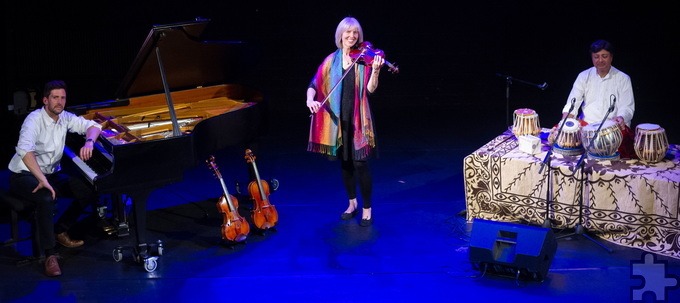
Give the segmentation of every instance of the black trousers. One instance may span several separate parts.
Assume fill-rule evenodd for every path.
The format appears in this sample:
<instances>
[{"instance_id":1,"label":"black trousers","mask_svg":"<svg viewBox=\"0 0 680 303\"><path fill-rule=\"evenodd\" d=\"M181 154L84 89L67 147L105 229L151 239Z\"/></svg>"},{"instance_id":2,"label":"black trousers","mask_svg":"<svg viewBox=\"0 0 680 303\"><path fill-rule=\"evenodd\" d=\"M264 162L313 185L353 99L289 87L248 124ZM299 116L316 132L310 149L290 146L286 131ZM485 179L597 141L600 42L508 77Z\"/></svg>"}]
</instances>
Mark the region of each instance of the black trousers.
<instances>
[{"instance_id":1,"label":"black trousers","mask_svg":"<svg viewBox=\"0 0 680 303\"><path fill-rule=\"evenodd\" d=\"M367 161L354 161L350 160L346 161L341 161L342 175L342 179L349 199L353 199L357 198L356 186L358 185L361 193L361 207L366 209L371 208L372 182L372 178Z\"/></svg>"},{"instance_id":2,"label":"black trousers","mask_svg":"<svg viewBox=\"0 0 680 303\"><path fill-rule=\"evenodd\" d=\"M342 145L339 149L337 158L341 160L341 166L342 180L349 199L357 199L357 194L356 187L359 187L361 195L361 202L362 208L367 209L372 207L372 190L373 184L371 172L369 166L368 159L358 160L354 159L353 150L353 124L349 121L343 121L341 129L342 133Z\"/></svg>"},{"instance_id":3,"label":"black trousers","mask_svg":"<svg viewBox=\"0 0 680 303\"><path fill-rule=\"evenodd\" d=\"M52 198L51 193L48 189L42 188L34 193L32 192L37 186L39 182L30 172L24 172L20 173L13 173L10 177L10 189L26 201L31 204L26 206L35 208L37 219L37 228L40 236L39 240L47 255L54 254L56 244L55 235L66 231L76 223L86 207L91 206L94 210L98 204L100 198L92 186L80 176L76 177L62 172L46 175L49 182L55 190L57 198L71 198L73 199L62 215L58 219L55 224L54 218L57 208L57 200ZM60 199L60 203L67 203L67 200Z\"/></svg>"}]
</instances>

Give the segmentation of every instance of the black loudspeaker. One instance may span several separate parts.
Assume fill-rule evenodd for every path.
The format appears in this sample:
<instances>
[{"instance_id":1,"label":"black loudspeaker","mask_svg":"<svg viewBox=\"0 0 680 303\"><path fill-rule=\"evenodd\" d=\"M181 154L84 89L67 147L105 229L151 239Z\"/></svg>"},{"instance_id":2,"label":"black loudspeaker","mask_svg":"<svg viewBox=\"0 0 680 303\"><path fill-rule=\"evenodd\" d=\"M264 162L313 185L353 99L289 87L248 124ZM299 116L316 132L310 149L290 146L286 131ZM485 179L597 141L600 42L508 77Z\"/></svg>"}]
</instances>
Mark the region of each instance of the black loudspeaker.
<instances>
[{"instance_id":1,"label":"black loudspeaker","mask_svg":"<svg viewBox=\"0 0 680 303\"><path fill-rule=\"evenodd\" d=\"M557 248L557 242L551 229L546 228L480 219L473 219L469 249L469 257L474 269L482 271L483 274L487 273L513 277L523 280L541 281L546 277Z\"/></svg>"}]
</instances>

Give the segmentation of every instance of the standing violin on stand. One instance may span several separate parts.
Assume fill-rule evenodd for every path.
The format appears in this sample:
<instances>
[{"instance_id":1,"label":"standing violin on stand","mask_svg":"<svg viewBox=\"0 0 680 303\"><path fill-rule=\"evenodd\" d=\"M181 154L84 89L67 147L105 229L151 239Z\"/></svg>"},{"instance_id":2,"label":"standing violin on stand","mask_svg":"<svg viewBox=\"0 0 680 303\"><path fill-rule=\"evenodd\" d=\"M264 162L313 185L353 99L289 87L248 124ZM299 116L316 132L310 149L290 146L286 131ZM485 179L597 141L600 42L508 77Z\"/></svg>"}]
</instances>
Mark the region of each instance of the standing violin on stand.
<instances>
[{"instance_id":1,"label":"standing violin on stand","mask_svg":"<svg viewBox=\"0 0 680 303\"><path fill-rule=\"evenodd\" d=\"M217 205L218 212L223 215L223 223L221 227L222 239L234 242L240 242L245 241L250 231L250 227L248 223L238 212L238 202L236 198L229 194L228 190L216 164L214 156L210 156L208 160L206 160L208 166L219 180L224 193L218 200Z\"/></svg>"},{"instance_id":2,"label":"standing violin on stand","mask_svg":"<svg viewBox=\"0 0 680 303\"><path fill-rule=\"evenodd\" d=\"M248 163L251 164L255 175L255 180L248 185L248 189L251 196L254 201L252 213L252 220L256 227L261 230L266 230L275 226L278 221L278 214L276 208L269 201L270 188L268 183L261 179L255 161L255 157L250 149L246 149L245 154L245 158Z\"/></svg>"}]
</instances>

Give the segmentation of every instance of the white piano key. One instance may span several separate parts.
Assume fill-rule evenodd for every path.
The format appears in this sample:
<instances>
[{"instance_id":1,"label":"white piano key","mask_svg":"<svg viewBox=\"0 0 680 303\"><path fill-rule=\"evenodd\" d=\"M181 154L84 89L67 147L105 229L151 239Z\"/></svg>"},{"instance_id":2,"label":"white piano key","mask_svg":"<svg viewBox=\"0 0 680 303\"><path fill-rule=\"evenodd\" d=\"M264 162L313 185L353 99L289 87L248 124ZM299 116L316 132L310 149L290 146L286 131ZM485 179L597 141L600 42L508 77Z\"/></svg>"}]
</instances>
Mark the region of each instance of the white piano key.
<instances>
[{"instance_id":1,"label":"white piano key","mask_svg":"<svg viewBox=\"0 0 680 303\"><path fill-rule=\"evenodd\" d=\"M71 158L74 164L76 164L87 178L90 183L94 183L94 181L98 175L95 171L90 168L86 163L69 148L65 146L64 152L67 156Z\"/></svg>"}]
</instances>

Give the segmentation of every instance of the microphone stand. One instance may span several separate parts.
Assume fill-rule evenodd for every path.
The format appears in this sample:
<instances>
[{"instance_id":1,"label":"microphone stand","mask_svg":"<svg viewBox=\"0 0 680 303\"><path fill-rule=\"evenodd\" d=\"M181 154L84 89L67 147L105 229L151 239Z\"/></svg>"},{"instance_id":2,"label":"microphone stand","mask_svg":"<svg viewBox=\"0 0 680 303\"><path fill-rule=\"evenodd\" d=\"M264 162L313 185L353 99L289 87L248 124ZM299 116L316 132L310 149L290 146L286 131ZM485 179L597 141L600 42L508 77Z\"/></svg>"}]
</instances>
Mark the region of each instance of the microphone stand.
<instances>
[{"instance_id":1,"label":"microphone stand","mask_svg":"<svg viewBox=\"0 0 680 303\"><path fill-rule=\"evenodd\" d=\"M581 174L578 195L577 194L579 211L578 220L573 233L556 237L559 239L573 236L574 235L578 235L582 236L606 250L610 253L613 251L587 234L583 225L583 189L585 181L585 168L584 159L589 150L593 149L594 143L598 136L601 128L614 108L612 104L601 122L589 143L588 147L581 156L574 168L572 176L575 176L576 172L580 170Z\"/></svg>"},{"instance_id":2,"label":"microphone stand","mask_svg":"<svg viewBox=\"0 0 680 303\"><path fill-rule=\"evenodd\" d=\"M498 76L506 79L506 91L505 95L506 99L506 125L510 125L510 111L509 107L510 93L510 86L513 80L517 82L525 84L530 86L534 86L544 91L549 85L545 82L542 84L538 84L514 78L512 76L499 73L495 73Z\"/></svg>"},{"instance_id":3,"label":"microphone stand","mask_svg":"<svg viewBox=\"0 0 680 303\"><path fill-rule=\"evenodd\" d=\"M553 151L554 143L549 145L550 147L547 152L545 157L542 162L539 171L540 175L546 164L548 166L548 170L546 176L546 206L544 222L543 221L542 227L547 228L551 228L550 217L549 219L550 207L551 203L552 205L551 196L551 189L552 185L551 180L551 169L552 171L551 162L551 158ZM566 121L565 117L560 125L556 138L556 140L560 137L563 128ZM573 108L573 102L572 105Z\"/></svg>"},{"instance_id":4,"label":"microphone stand","mask_svg":"<svg viewBox=\"0 0 680 303\"><path fill-rule=\"evenodd\" d=\"M541 227L547 228L551 228L551 225L549 217L551 201L551 189L552 185L551 180L551 158L554 148L555 142L553 142L547 152L545 157L542 162L539 171L540 175L546 163L548 167L548 172L546 176L546 211L544 221ZM565 115L565 118L563 118L555 138L556 142L560 137L564 126L567 120ZM569 111L566 113L570 113L573 109L575 105L575 97L571 101L571 105Z\"/></svg>"}]
</instances>

